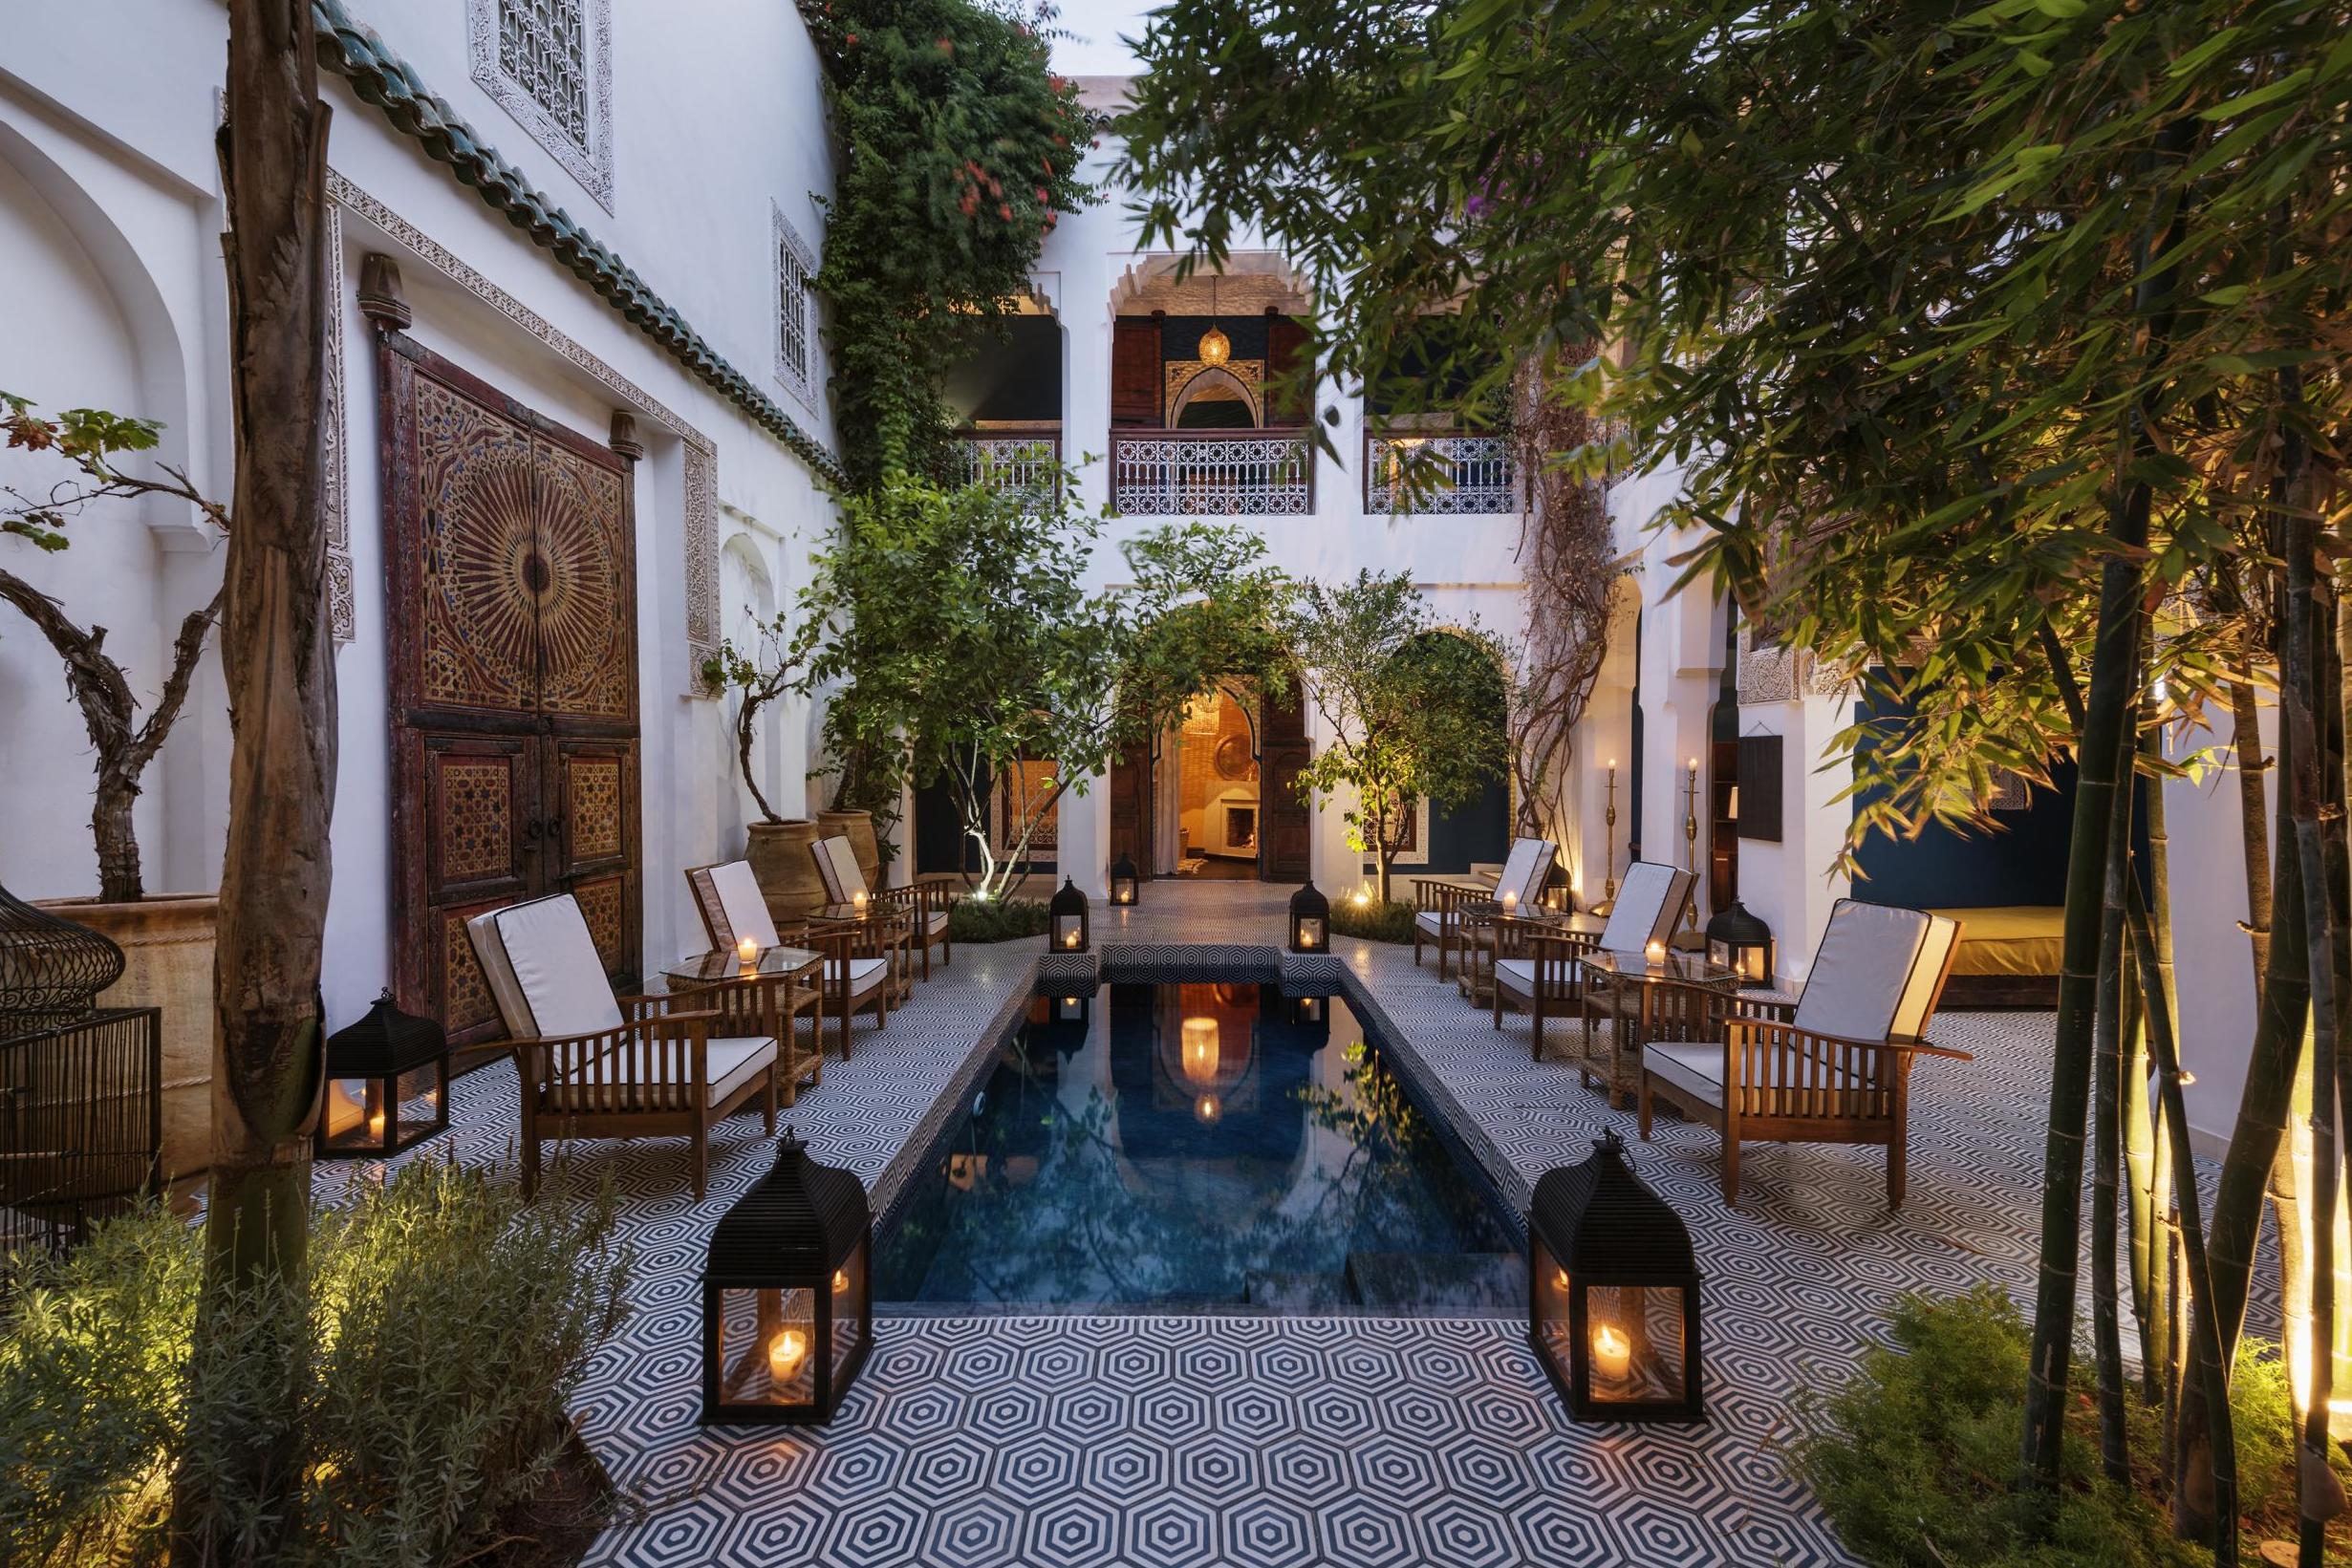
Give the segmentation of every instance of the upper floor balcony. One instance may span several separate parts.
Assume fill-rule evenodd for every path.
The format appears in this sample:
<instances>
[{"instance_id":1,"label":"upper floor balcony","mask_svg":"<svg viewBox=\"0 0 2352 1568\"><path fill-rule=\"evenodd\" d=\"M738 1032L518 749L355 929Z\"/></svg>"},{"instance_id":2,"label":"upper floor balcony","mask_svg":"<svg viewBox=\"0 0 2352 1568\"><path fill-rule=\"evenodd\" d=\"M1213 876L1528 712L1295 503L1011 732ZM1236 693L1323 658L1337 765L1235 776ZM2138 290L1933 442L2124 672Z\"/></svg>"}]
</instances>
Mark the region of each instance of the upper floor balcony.
<instances>
[{"instance_id":1,"label":"upper floor balcony","mask_svg":"<svg viewBox=\"0 0 2352 1568\"><path fill-rule=\"evenodd\" d=\"M1507 515L1521 510L1524 494L1511 440L1506 435L1368 431L1365 436L1364 509L1369 515Z\"/></svg>"},{"instance_id":2,"label":"upper floor balcony","mask_svg":"<svg viewBox=\"0 0 2352 1568\"><path fill-rule=\"evenodd\" d=\"M1111 435L1111 484L1112 507L1124 517L1160 517L1308 515L1315 510L1315 455L1304 433L1294 430L1113 428Z\"/></svg>"}]
</instances>

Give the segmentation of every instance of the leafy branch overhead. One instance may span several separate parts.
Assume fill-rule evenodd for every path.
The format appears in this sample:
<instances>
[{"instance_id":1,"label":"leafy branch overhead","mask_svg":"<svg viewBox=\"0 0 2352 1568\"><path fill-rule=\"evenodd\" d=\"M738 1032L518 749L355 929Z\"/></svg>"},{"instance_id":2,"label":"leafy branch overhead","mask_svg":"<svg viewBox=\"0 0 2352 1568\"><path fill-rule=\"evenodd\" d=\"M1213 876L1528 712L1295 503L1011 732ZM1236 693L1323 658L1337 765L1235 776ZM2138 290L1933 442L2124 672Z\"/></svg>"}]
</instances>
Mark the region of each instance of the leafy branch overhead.
<instances>
[{"instance_id":1,"label":"leafy branch overhead","mask_svg":"<svg viewBox=\"0 0 2352 1568\"><path fill-rule=\"evenodd\" d=\"M985 345L997 321L1019 309L1043 240L1064 214L1096 199L1078 172L1096 132L1072 82L1050 72L1053 10L1020 11L977 0L831 0L801 7L826 61L833 128L840 148L818 287L828 305L837 428L856 436L843 444L852 488L869 489L895 468L943 480L951 476L951 416L940 392L948 372Z\"/></svg>"}]
</instances>

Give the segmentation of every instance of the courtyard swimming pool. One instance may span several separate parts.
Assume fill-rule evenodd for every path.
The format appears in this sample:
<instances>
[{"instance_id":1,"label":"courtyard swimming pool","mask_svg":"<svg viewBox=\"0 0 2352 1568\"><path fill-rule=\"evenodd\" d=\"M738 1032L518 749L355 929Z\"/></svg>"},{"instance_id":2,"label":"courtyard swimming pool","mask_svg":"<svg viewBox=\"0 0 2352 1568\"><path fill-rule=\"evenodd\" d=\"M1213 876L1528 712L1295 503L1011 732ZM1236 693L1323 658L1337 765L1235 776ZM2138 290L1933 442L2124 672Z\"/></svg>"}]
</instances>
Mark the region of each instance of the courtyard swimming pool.
<instances>
[{"instance_id":1,"label":"courtyard swimming pool","mask_svg":"<svg viewBox=\"0 0 2352 1568\"><path fill-rule=\"evenodd\" d=\"M1024 1307L1142 1307L1309 1312L1469 1313L1516 1310L1524 1300L1524 1263L1478 1178L1462 1170L1381 1060L1342 998L1284 995L1274 985L1228 982L1107 985L1090 998L1040 997L879 1248L875 1296L885 1301Z\"/></svg>"}]
</instances>

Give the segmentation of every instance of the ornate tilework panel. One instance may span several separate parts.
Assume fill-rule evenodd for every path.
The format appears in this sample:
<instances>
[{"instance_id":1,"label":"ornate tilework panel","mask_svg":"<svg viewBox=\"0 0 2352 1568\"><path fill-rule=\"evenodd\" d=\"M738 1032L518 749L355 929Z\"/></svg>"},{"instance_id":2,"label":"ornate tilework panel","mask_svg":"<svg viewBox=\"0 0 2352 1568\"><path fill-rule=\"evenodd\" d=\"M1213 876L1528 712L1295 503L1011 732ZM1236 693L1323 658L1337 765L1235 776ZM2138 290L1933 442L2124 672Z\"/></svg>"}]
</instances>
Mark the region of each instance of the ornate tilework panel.
<instances>
[{"instance_id":1,"label":"ornate tilework panel","mask_svg":"<svg viewBox=\"0 0 2352 1568\"><path fill-rule=\"evenodd\" d=\"M534 545L532 440L510 420L428 376L415 378L418 488L426 511L421 636L421 696L434 705L513 711L534 707L537 654L538 588L548 571Z\"/></svg>"},{"instance_id":2,"label":"ornate tilework panel","mask_svg":"<svg viewBox=\"0 0 2352 1568\"><path fill-rule=\"evenodd\" d=\"M338 647L356 637L356 598L349 526L344 354L344 261L341 206L330 202L325 208L321 247L326 276L323 381L320 436L321 486L327 525L327 577L332 637Z\"/></svg>"},{"instance_id":3,"label":"ornate tilework panel","mask_svg":"<svg viewBox=\"0 0 2352 1568\"><path fill-rule=\"evenodd\" d=\"M438 760L440 863L443 882L460 882L508 874L513 870L515 824L513 820L514 770L512 760L502 758L444 757Z\"/></svg>"},{"instance_id":4,"label":"ornate tilework panel","mask_svg":"<svg viewBox=\"0 0 2352 1568\"><path fill-rule=\"evenodd\" d=\"M465 927L465 921L492 905L443 911L442 934L443 1025L451 1034L496 1020L496 1007Z\"/></svg>"},{"instance_id":5,"label":"ornate tilework panel","mask_svg":"<svg viewBox=\"0 0 2352 1568\"><path fill-rule=\"evenodd\" d=\"M623 827L624 796L620 762L616 758L576 756L566 759L571 853L575 862L610 859L622 854L625 841Z\"/></svg>"},{"instance_id":6,"label":"ornate tilework panel","mask_svg":"<svg viewBox=\"0 0 2352 1568\"><path fill-rule=\"evenodd\" d=\"M529 568L529 582L536 588L541 704L550 713L619 720L635 718L635 622L624 475L543 440L534 442L533 459L537 481L533 501L534 565Z\"/></svg>"},{"instance_id":7,"label":"ornate tilework panel","mask_svg":"<svg viewBox=\"0 0 2352 1568\"><path fill-rule=\"evenodd\" d=\"M601 958L608 970L618 969L624 952L623 930L623 877L615 876L575 883L572 891L578 903Z\"/></svg>"}]
</instances>

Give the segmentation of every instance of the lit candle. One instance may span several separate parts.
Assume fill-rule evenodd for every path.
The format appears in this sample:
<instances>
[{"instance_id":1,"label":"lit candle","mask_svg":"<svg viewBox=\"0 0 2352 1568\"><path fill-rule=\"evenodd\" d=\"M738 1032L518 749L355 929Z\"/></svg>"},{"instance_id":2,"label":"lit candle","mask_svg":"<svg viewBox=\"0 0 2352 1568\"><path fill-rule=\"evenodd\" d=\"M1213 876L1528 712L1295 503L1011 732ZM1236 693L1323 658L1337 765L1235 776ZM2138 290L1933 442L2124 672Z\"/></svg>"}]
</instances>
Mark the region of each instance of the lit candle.
<instances>
[{"instance_id":1,"label":"lit candle","mask_svg":"<svg viewBox=\"0 0 2352 1568\"><path fill-rule=\"evenodd\" d=\"M755 939L746 935L739 941L738 948L739 957L744 965L750 966L756 962L759 955L759 946Z\"/></svg>"},{"instance_id":2,"label":"lit candle","mask_svg":"<svg viewBox=\"0 0 2352 1568\"><path fill-rule=\"evenodd\" d=\"M837 1269L832 1277L831 1287L835 1295L845 1295L849 1288L849 1281L845 1270Z\"/></svg>"},{"instance_id":3,"label":"lit candle","mask_svg":"<svg viewBox=\"0 0 2352 1568\"><path fill-rule=\"evenodd\" d=\"M1218 1097L1213 1094L1204 1094L1196 1101L1195 1113L1197 1120L1205 1125L1214 1125L1221 1115L1221 1106Z\"/></svg>"},{"instance_id":4,"label":"lit candle","mask_svg":"<svg viewBox=\"0 0 2352 1568\"><path fill-rule=\"evenodd\" d=\"M1519 900L1517 891L1505 890L1500 896L1500 907L1503 913L1507 915L1515 913Z\"/></svg>"},{"instance_id":5,"label":"lit candle","mask_svg":"<svg viewBox=\"0 0 2352 1568\"><path fill-rule=\"evenodd\" d=\"M1068 1010L1075 1010L1079 1004L1079 999L1075 997L1065 997L1063 1000L1063 1007Z\"/></svg>"},{"instance_id":6,"label":"lit candle","mask_svg":"<svg viewBox=\"0 0 2352 1568\"><path fill-rule=\"evenodd\" d=\"M1597 1378L1604 1382L1622 1385L1629 1379L1632 1347L1629 1337L1614 1325L1604 1322L1596 1325L1592 1335L1593 1370Z\"/></svg>"},{"instance_id":7,"label":"lit candle","mask_svg":"<svg viewBox=\"0 0 2352 1568\"><path fill-rule=\"evenodd\" d=\"M383 1141L386 1123L385 1112L379 1108L369 1115L368 1128L371 1140L379 1144Z\"/></svg>"},{"instance_id":8,"label":"lit candle","mask_svg":"<svg viewBox=\"0 0 2352 1568\"><path fill-rule=\"evenodd\" d=\"M1667 957L1667 946L1662 940L1652 939L1646 946L1644 951L1647 963L1652 966L1664 965Z\"/></svg>"},{"instance_id":9,"label":"lit candle","mask_svg":"<svg viewBox=\"0 0 2352 1568\"><path fill-rule=\"evenodd\" d=\"M1555 1268L1554 1288L1564 1293L1569 1288L1569 1280L1564 1269Z\"/></svg>"},{"instance_id":10,"label":"lit candle","mask_svg":"<svg viewBox=\"0 0 2352 1568\"><path fill-rule=\"evenodd\" d=\"M861 913L867 908L869 895L863 889L853 891L852 902L854 908Z\"/></svg>"},{"instance_id":11,"label":"lit candle","mask_svg":"<svg viewBox=\"0 0 2352 1568\"><path fill-rule=\"evenodd\" d=\"M805 1332L796 1328L787 1327L779 1330L767 1347L767 1359L772 1380L779 1384L791 1382L797 1374L808 1357L808 1339Z\"/></svg>"},{"instance_id":12,"label":"lit candle","mask_svg":"<svg viewBox=\"0 0 2352 1568\"><path fill-rule=\"evenodd\" d=\"M1181 1024L1181 1061L1184 1077L1198 1084L1213 1083L1216 1077L1220 1060L1220 1042L1219 1023L1214 1018L1186 1018Z\"/></svg>"},{"instance_id":13,"label":"lit candle","mask_svg":"<svg viewBox=\"0 0 2352 1568\"><path fill-rule=\"evenodd\" d=\"M1065 947L1075 950L1079 942L1079 934L1074 927L1066 931L1065 935Z\"/></svg>"}]
</instances>

